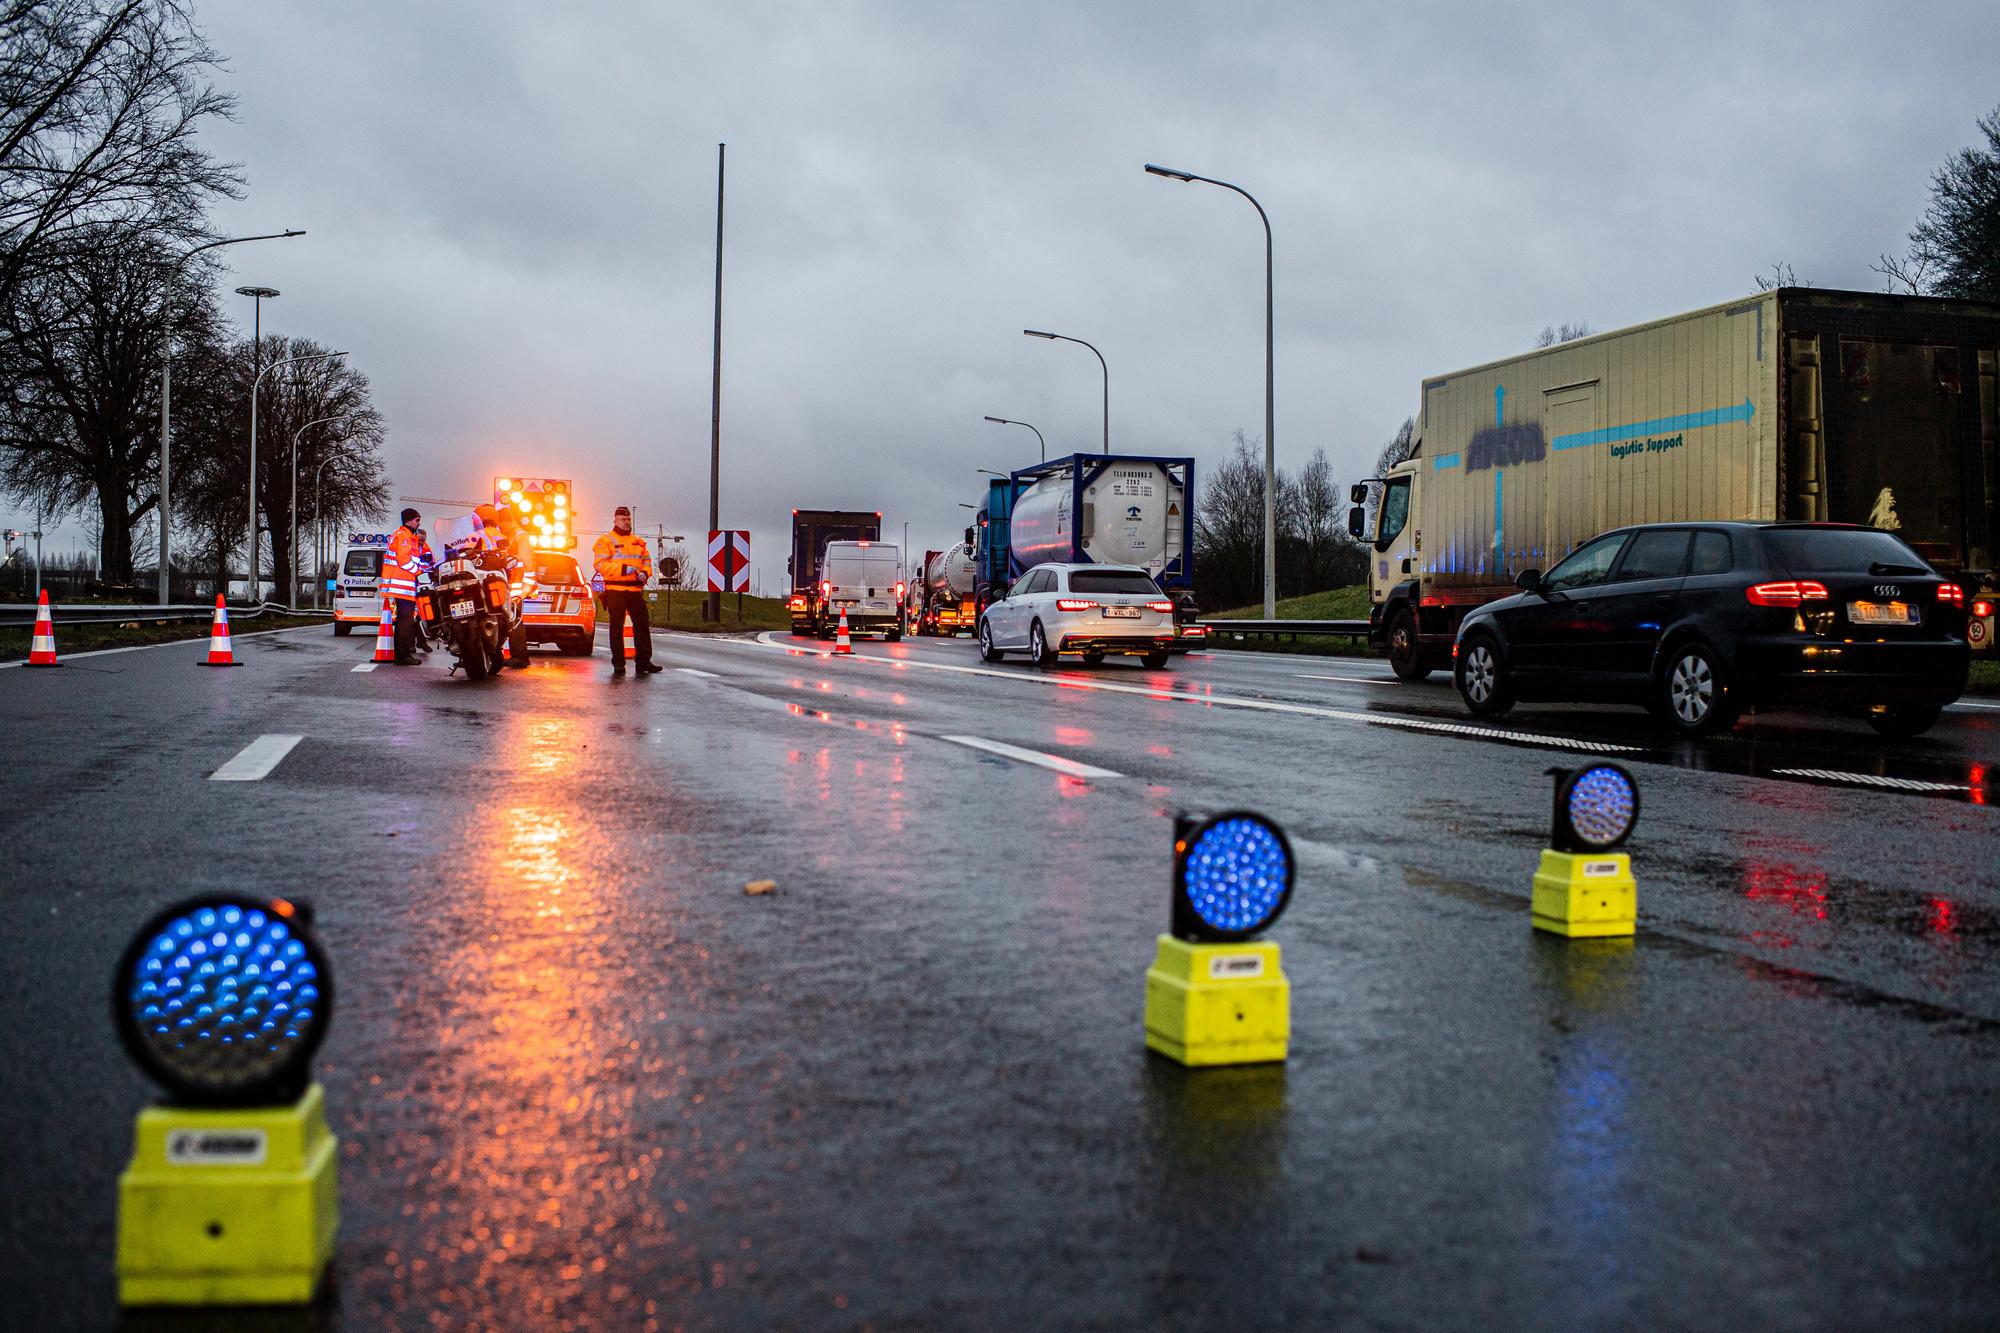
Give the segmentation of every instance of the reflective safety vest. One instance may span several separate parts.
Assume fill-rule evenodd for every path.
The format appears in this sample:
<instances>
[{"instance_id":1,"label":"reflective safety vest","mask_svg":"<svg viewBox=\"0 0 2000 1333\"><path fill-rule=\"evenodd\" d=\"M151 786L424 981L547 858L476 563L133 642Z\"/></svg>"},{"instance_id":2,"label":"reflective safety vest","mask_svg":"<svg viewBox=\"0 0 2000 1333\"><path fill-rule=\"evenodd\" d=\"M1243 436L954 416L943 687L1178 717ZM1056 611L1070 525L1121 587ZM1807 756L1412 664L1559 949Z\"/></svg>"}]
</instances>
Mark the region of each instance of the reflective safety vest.
<instances>
[{"instance_id":1,"label":"reflective safety vest","mask_svg":"<svg viewBox=\"0 0 2000 1333\"><path fill-rule=\"evenodd\" d=\"M381 587L393 600L414 602L417 596L416 579L419 572L428 567L423 542L407 527L399 526L391 536L383 559Z\"/></svg>"},{"instance_id":2,"label":"reflective safety vest","mask_svg":"<svg viewBox=\"0 0 2000 1333\"><path fill-rule=\"evenodd\" d=\"M604 582L607 589L632 590L641 589L652 574L651 558L644 540L636 534L621 535L613 531L598 537L594 547L594 571Z\"/></svg>"}]
</instances>

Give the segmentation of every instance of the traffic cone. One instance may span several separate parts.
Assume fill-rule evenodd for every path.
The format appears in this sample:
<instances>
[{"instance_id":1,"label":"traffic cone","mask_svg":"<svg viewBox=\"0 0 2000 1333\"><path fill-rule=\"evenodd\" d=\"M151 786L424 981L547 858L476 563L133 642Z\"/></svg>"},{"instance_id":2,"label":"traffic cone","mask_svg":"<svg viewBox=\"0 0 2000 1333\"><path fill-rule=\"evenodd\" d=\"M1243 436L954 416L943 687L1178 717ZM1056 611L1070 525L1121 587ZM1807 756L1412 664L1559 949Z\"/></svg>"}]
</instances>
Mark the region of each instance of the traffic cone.
<instances>
[{"instance_id":1,"label":"traffic cone","mask_svg":"<svg viewBox=\"0 0 2000 1333\"><path fill-rule=\"evenodd\" d=\"M851 642L846 608L842 606L837 629L836 643L833 651L835 655L851 655L853 651Z\"/></svg>"},{"instance_id":2,"label":"traffic cone","mask_svg":"<svg viewBox=\"0 0 2000 1333\"><path fill-rule=\"evenodd\" d=\"M636 619L628 617L625 622L623 634L625 658L637 662L637 649L635 631Z\"/></svg>"},{"instance_id":3,"label":"traffic cone","mask_svg":"<svg viewBox=\"0 0 2000 1333\"><path fill-rule=\"evenodd\" d=\"M391 599L385 595L382 601L382 611L372 660L377 663L393 663L396 657L394 639L393 617Z\"/></svg>"},{"instance_id":4,"label":"traffic cone","mask_svg":"<svg viewBox=\"0 0 2000 1333\"><path fill-rule=\"evenodd\" d=\"M209 651L204 665L219 667L228 667L239 665L234 661L229 628L223 594L217 593L215 613L212 625Z\"/></svg>"},{"instance_id":5,"label":"traffic cone","mask_svg":"<svg viewBox=\"0 0 2000 1333\"><path fill-rule=\"evenodd\" d=\"M509 636L503 635L501 640L502 644L502 654L503 666L512 663L513 659L511 651L510 640Z\"/></svg>"},{"instance_id":6,"label":"traffic cone","mask_svg":"<svg viewBox=\"0 0 2000 1333\"><path fill-rule=\"evenodd\" d=\"M53 667L59 665L54 643L52 620L47 591L43 589L40 594L36 621L33 630L30 654L27 665L38 667Z\"/></svg>"}]
</instances>

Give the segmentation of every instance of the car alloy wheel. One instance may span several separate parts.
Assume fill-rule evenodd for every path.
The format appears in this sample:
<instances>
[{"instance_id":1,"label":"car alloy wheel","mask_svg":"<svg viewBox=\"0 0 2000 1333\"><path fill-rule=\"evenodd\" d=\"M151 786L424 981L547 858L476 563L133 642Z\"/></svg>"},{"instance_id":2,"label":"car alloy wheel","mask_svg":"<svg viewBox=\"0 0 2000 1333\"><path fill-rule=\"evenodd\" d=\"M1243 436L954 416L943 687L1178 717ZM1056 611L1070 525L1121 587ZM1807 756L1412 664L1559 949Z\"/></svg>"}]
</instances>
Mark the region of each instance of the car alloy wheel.
<instances>
[{"instance_id":1,"label":"car alloy wheel","mask_svg":"<svg viewBox=\"0 0 2000 1333\"><path fill-rule=\"evenodd\" d=\"M1491 649L1483 642L1477 642L1466 654L1464 670L1464 691L1468 700L1476 706L1487 704L1493 697L1497 684L1497 668Z\"/></svg>"},{"instance_id":2,"label":"car alloy wheel","mask_svg":"<svg viewBox=\"0 0 2000 1333\"><path fill-rule=\"evenodd\" d=\"M1716 682L1713 671L1704 654L1689 650L1674 663L1669 680L1669 704L1676 719L1684 725L1694 728L1706 721L1715 701Z\"/></svg>"}]
</instances>

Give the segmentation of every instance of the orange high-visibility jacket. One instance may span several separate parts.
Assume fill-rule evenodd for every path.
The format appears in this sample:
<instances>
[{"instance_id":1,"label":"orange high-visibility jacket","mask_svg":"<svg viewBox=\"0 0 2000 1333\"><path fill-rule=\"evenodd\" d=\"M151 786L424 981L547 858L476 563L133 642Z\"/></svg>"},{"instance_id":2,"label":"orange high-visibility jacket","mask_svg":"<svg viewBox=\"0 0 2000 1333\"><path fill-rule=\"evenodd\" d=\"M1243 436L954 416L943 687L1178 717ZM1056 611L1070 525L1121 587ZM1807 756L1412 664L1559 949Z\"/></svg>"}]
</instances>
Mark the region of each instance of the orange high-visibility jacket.
<instances>
[{"instance_id":1,"label":"orange high-visibility jacket","mask_svg":"<svg viewBox=\"0 0 2000 1333\"><path fill-rule=\"evenodd\" d=\"M394 600L415 602L417 593L416 577L425 566L424 543L408 528L400 525L391 536L383 559L382 588Z\"/></svg>"},{"instance_id":2,"label":"orange high-visibility jacket","mask_svg":"<svg viewBox=\"0 0 2000 1333\"><path fill-rule=\"evenodd\" d=\"M613 531L600 536L594 546L594 569L609 589L631 590L641 588L652 575L651 557L644 540L636 534L621 535Z\"/></svg>"}]
</instances>

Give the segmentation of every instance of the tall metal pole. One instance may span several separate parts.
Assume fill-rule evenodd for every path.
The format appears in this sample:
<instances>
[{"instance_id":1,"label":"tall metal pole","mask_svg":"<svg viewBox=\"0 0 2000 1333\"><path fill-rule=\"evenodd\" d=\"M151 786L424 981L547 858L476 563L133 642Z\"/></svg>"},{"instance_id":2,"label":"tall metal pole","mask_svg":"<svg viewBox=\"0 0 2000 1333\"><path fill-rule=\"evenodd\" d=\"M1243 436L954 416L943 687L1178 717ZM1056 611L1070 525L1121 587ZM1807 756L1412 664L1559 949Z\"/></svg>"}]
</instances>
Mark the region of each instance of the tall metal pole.
<instances>
[{"instance_id":1,"label":"tall metal pole","mask_svg":"<svg viewBox=\"0 0 2000 1333\"><path fill-rule=\"evenodd\" d=\"M1190 183L1197 182L1212 184L1239 194L1251 203L1257 212L1266 232L1266 395L1264 531L1264 619L1275 619L1276 559L1274 420L1274 359L1272 233L1268 216L1257 199L1241 187L1225 181L1148 163L1144 168L1146 173Z\"/></svg>"},{"instance_id":2,"label":"tall metal pole","mask_svg":"<svg viewBox=\"0 0 2000 1333\"><path fill-rule=\"evenodd\" d=\"M321 463L316 471L315 504L316 553L314 603L315 610L320 608L320 596L324 583L317 574L326 561L328 553L323 508L323 480L325 468L336 459L330 456Z\"/></svg>"},{"instance_id":3,"label":"tall metal pole","mask_svg":"<svg viewBox=\"0 0 2000 1333\"><path fill-rule=\"evenodd\" d=\"M303 423L294 433L292 444L291 541L291 590L286 602L291 609L297 610L296 596L298 545L298 514L297 510L299 441L305 430L317 425L345 419L358 414L349 412L334 414ZM318 573L316 564L315 575L317 583Z\"/></svg>"},{"instance_id":4,"label":"tall metal pole","mask_svg":"<svg viewBox=\"0 0 2000 1333\"><path fill-rule=\"evenodd\" d=\"M984 420L997 424L1010 424L1023 426L1034 432L1037 436L1040 461L1046 462L1046 445L1041 432L1031 424L1026 422L989 416L985 416Z\"/></svg>"},{"instance_id":5,"label":"tall metal pole","mask_svg":"<svg viewBox=\"0 0 2000 1333\"><path fill-rule=\"evenodd\" d=\"M719 530L719 476L721 361L725 169L726 165L726 144L718 144L718 168L712 390L711 467L709 494L709 531ZM710 590L704 604L704 620L713 623L720 622L720 591Z\"/></svg>"},{"instance_id":6,"label":"tall metal pole","mask_svg":"<svg viewBox=\"0 0 2000 1333\"><path fill-rule=\"evenodd\" d=\"M254 605L262 600L258 593L257 566L258 543L256 523L256 456L258 395L264 374L288 364L330 359L346 355L344 350L283 358L269 367L258 370L253 380L251 411L249 487L250 491L249 514L250 555L248 597Z\"/></svg>"},{"instance_id":7,"label":"tall metal pole","mask_svg":"<svg viewBox=\"0 0 2000 1333\"><path fill-rule=\"evenodd\" d=\"M158 510L160 520L158 598L162 607L169 603L171 509L170 504L171 389L172 341L172 292L182 268L194 255L209 250L254 241L302 236L306 232L298 229L288 229L279 233L231 238L201 244L184 251L174 262L166 282L167 314L163 321L162 350L161 456Z\"/></svg>"},{"instance_id":8,"label":"tall metal pole","mask_svg":"<svg viewBox=\"0 0 2000 1333\"><path fill-rule=\"evenodd\" d=\"M1043 331L1023 329L1024 335L1048 340L1067 341L1081 345L1092 351L1099 361L1103 378L1103 419L1102 452L1108 455L1108 367L1100 351L1092 344L1081 339Z\"/></svg>"},{"instance_id":9,"label":"tall metal pole","mask_svg":"<svg viewBox=\"0 0 2000 1333\"><path fill-rule=\"evenodd\" d=\"M261 603L258 575L258 536L256 522L257 500L256 456L258 415L257 396L261 378L261 294L254 299L255 314L253 318L253 388L249 436L248 573L246 585L246 601L253 606Z\"/></svg>"}]
</instances>

